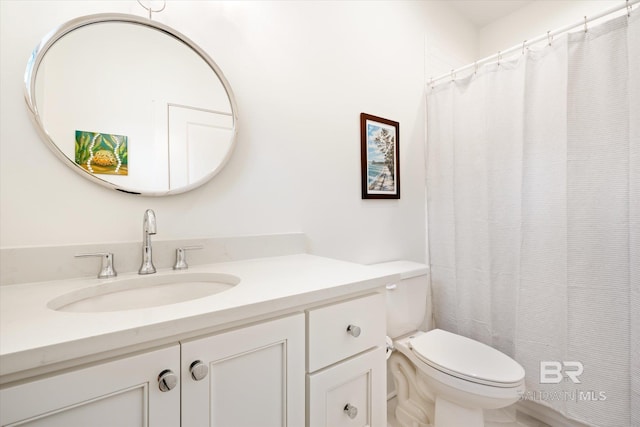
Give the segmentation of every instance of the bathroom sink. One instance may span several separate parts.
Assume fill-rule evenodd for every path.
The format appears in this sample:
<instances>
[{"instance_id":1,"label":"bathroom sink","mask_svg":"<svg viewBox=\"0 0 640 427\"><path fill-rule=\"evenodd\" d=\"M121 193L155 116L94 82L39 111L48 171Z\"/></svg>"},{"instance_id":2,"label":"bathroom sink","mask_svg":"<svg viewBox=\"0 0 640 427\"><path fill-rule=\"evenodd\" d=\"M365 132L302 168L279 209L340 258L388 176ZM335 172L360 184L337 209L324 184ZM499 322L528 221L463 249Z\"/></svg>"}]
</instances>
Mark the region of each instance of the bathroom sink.
<instances>
[{"instance_id":1,"label":"bathroom sink","mask_svg":"<svg viewBox=\"0 0 640 427\"><path fill-rule=\"evenodd\" d=\"M70 292L51 300L47 305L51 310L67 312L103 312L129 310L161 306L194 300L223 292L232 288L240 282L239 278L231 275L215 273L195 273L185 272L170 274L158 274L119 279Z\"/></svg>"}]
</instances>

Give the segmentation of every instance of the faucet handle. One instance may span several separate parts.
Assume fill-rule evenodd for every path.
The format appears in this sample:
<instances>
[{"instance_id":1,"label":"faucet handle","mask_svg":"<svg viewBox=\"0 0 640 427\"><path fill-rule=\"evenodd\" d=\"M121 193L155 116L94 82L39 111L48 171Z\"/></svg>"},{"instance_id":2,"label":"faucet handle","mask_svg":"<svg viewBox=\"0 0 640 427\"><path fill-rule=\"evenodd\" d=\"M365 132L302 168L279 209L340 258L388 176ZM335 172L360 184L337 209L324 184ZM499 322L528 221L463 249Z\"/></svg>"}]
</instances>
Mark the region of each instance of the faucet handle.
<instances>
[{"instance_id":1,"label":"faucet handle","mask_svg":"<svg viewBox=\"0 0 640 427\"><path fill-rule=\"evenodd\" d=\"M189 246L181 247L176 249L176 259L175 263L173 267L174 270L179 270L188 269L188 265L186 261L186 255L185 251L190 250L203 249L203 245L195 245L193 246Z\"/></svg>"},{"instance_id":2,"label":"faucet handle","mask_svg":"<svg viewBox=\"0 0 640 427\"><path fill-rule=\"evenodd\" d=\"M75 257L102 257L101 269L100 270L97 277L100 278L107 278L116 277L117 273L114 267L114 257L113 253L108 253L90 253L76 254Z\"/></svg>"}]
</instances>

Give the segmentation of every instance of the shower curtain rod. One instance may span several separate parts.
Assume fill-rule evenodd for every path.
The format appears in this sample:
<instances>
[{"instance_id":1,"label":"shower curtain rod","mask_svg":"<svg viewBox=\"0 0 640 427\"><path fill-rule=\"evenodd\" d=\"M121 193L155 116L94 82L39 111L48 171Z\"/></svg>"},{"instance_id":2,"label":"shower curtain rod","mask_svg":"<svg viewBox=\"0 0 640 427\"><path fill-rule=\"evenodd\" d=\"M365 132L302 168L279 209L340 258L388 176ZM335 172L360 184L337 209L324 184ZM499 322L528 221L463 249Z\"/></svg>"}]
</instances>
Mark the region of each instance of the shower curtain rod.
<instances>
[{"instance_id":1,"label":"shower curtain rod","mask_svg":"<svg viewBox=\"0 0 640 427\"><path fill-rule=\"evenodd\" d=\"M577 27L584 26L585 32L588 31L588 23L627 8L627 14L630 16L633 6L640 2L640 0L626 0L625 4L619 5L604 11L591 17L585 16L583 20L577 23L563 27L554 31L550 31L531 40L526 40L522 43L508 49L486 57L475 62L464 66L457 69L453 69L448 73L443 74L435 78L430 78L427 86L433 88L436 82L448 78L454 81L456 77L456 74L473 68L477 69L480 65L488 63L495 59L501 61L503 55L522 49L524 54L524 49L532 45L547 39L550 45L554 36L567 32Z\"/></svg>"}]
</instances>

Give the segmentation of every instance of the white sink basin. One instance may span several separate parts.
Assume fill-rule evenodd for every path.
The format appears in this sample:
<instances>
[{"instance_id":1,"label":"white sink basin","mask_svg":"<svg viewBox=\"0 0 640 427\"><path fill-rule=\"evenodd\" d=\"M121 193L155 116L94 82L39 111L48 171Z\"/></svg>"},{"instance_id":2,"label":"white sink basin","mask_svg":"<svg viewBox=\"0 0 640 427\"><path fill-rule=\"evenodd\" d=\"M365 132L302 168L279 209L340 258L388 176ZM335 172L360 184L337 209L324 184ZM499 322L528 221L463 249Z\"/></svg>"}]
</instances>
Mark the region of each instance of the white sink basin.
<instances>
[{"instance_id":1,"label":"white sink basin","mask_svg":"<svg viewBox=\"0 0 640 427\"><path fill-rule=\"evenodd\" d=\"M121 279L116 279L112 281L73 291L49 301L47 307L52 310L68 312L103 312L128 310L154 307L178 303L206 297L231 289L240 282L239 278L231 275L214 273L186 273L157 274Z\"/></svg>"}]
</instances>

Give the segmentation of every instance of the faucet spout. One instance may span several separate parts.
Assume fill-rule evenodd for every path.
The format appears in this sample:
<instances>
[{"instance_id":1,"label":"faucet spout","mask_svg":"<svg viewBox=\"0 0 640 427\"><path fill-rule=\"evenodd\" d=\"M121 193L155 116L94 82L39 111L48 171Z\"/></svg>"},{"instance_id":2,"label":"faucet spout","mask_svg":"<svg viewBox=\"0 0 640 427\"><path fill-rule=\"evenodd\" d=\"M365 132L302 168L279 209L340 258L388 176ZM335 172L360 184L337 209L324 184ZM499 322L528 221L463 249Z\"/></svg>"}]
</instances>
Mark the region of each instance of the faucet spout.
<instances>
[{"instance_id":1,"label":"faucet spout","mask_svg":"<svg viewBox=\"0 0 640 427\"><path fill-rule=\"evenodd\" d=\"M157 234L157 229L156 216L154 211L150 209L147 209L144 214L143 219L142 263L138 273L142 275L155 273L157 268L153 265L152 254L151 235Z\"/></svg>"}]
</instances>

